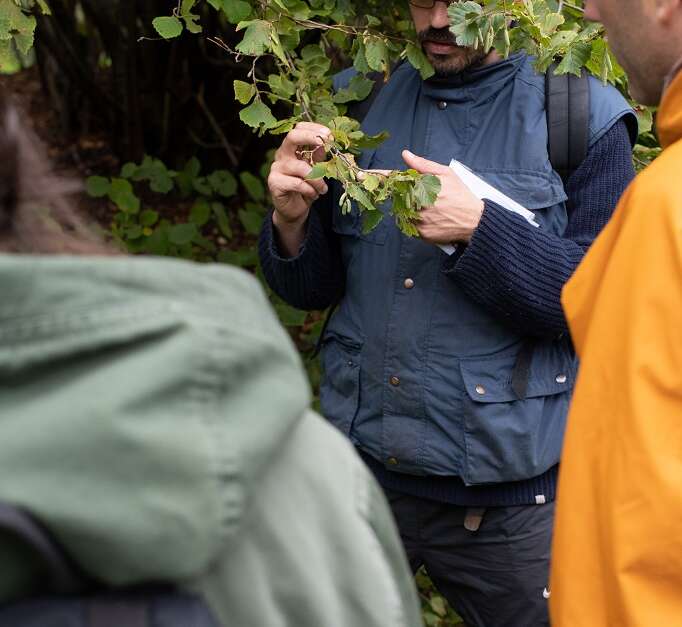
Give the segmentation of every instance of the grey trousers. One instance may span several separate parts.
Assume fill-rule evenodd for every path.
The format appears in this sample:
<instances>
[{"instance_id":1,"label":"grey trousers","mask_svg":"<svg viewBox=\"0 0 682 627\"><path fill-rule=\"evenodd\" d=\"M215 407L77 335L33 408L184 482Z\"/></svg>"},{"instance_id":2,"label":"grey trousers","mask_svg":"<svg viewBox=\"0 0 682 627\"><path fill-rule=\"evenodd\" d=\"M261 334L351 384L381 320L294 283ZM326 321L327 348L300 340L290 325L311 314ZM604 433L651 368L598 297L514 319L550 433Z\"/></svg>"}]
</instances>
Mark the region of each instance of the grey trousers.
<instances>
[{"instance_id":1,"label":"grey trousers","mask_svg":"<svg viewBox=\"0 0 682 627\"><path fill-rule=\"evenodd\" d=\"M468 627L548 627L548 579L554 504L486 508L481 519L480 511L410 496L386 490L413 572L424 566L436 587L463 619ZM469 528L479 525L475 532L465 528L465 519Z\"/></svg>"}]
</instances>

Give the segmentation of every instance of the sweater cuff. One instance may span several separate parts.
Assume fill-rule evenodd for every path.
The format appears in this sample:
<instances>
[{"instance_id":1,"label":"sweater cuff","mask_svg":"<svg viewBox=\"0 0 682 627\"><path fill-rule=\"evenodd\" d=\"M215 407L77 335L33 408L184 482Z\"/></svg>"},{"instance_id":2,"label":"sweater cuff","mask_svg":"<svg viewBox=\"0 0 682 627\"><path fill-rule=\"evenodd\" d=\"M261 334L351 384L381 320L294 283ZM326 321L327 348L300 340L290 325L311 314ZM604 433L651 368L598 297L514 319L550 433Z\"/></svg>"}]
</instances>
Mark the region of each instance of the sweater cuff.
<instances>
[{"instance_id":1,"label":"sweater cuff","mask_svg":"<svg viewBox=\"0 0 682 627\"><path fill-rule=\"evenodd\" d=\"M516 215L492 201L485 199L483 212L478 226L474 231L468 244L461 243L457 245L454 252L446 258L442 266L442 273L452 277L464 273L488 273L491 263L495 263L505 245L505 241L513 230L518 227ZM510 226L509 221L511 217L514 223Z\"/></svg>"},{"instance_id":2,"label":"sweater cuff","mask_svg":"<svg viewBox=\"0 0 682 627\"><path fill-rule=\"evenodd\" d=\"M304 238L299 248L298 254L292 257L283 255L280 244L278 231L272 220L274 211L272 209L268 214L266 218L265 228L267 240L269 242L268 251L272 260L278 263L294 263L300 260L305 251L306 245L309 239L311 228L312 217L314 212L310 212L305 224L305 233Z\"/></svg>"}]
</instances>

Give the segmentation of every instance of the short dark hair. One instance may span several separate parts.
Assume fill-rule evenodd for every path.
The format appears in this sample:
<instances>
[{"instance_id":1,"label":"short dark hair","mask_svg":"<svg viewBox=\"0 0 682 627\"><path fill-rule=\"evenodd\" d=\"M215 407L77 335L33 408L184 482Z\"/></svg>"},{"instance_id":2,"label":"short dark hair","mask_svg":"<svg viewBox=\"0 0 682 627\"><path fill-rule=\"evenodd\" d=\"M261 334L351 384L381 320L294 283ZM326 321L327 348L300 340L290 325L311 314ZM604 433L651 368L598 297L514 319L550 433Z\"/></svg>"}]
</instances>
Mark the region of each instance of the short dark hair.
<instances>
[{"instance_id":1,"label":"short dark hair","mask_svg":"<svg viewBox=\"0 0 682 627\"><path fill-rule=\"evenodd\" d=\"M54 175L37 138L21 121L18 110L5 94L0 93L0 251L12 253L51 254L114 254L114 250L97 237L67 200L68 196L79 190L80 186Z\"/></svg>"}]
</instances>

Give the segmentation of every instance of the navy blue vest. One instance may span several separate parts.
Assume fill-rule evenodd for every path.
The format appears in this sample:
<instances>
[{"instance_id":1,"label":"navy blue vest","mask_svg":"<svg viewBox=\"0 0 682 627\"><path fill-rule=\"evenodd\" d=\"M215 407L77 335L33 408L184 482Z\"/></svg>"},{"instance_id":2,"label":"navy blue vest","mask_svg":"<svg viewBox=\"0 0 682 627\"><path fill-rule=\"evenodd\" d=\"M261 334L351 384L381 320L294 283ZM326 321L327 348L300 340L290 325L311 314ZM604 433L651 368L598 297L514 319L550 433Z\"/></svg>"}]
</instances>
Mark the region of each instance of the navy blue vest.
<instances>
[{"instance_id":1,"label":"navy blue vest","mask_svg":"<svg viewBox=\"0 0 682 627\"><path fill-rule=\"evenodd\" d=\"M343 216L335 203L332 228L341 237L347 292L327 329L322 354L324 373L321 394L322 412L359 447L394 471L419 475L458 475L469 485L516 481L538 476L558 462L570 396L578 365L566 336L539 342L533 356L526 398L519 401L511 389L511 375L523 339L466 296L441 270L445 255L438 247L401 235L389 215L369 235L363 235L357 209ZM362 125L368 134L388 130L391 137L377 149L364 152L358 163L366 168L405 169L400 153L403 148L442 164L456 158L512 198L534 212L541 228L561 235L567 227L566 196L560 176L553 170L548 157L544 78L533 70L532 60L522 53L496 64L464 73L445 84L424 82L410 64L401 64L378 96ZM631 111L619 92L591 79L590 145L594 144L619 118ZM346 85L354 72L350 70L337 75L335 88ZM332 193L339 196L338 186L332 186Z\"/></svg>"}]
</instances>

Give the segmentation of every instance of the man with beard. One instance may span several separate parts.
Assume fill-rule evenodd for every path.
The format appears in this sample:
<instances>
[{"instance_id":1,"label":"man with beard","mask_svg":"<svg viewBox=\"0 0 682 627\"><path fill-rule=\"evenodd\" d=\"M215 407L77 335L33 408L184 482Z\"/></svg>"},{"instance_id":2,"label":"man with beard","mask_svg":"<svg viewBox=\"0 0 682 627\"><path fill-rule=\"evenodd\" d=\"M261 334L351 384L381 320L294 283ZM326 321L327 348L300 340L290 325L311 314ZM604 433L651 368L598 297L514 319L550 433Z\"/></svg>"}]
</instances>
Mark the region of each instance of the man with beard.
<instances>
[{"instance_id":1,"label":"man with beard","mask_svg":"<svg viewBox=\"0 0 682 627\"><path fill-rule=\"evenodd\" d=\"M619 93L590 78L589 154L564 184L548 159L545 81L524 53L503 60L493 51L478 51L456 46L450 30L446 1L412 0L410 9L423 47L437 74L425 82L409 64L401 64L377 96L362 125L368 134L388 129L391 137L377 149L364 152L358 163L363 168L395 170L408 166L440 177L442 188L436 203L421 212L420 239L403 237L390 218L365 235L357 209L345 216L338 209L339 185L305 178L312 168L296 155L301 146L320 146L313 158L323 159L322 139L331 132L318 124L302 123L289 133L276 155L268 181L275 207L260 236L262 268L272 288L293 306L318 310L340 302L323 336L321 402L324 415L352 440L388 494L413 571L424 564L433 581L471 627L535 627L547 624L548 568L556 480L565 419L577 367L560 302L560 291L605 223L633 174L628 126L634 116ZM539 228L493 202L476 198L447 166L454 157L535 214ZM344 87L354 74L350 69L337 76L336 88ZM449 256L434 244L455 243L455 252Z\"/></svg>"},{"instance_id":2,"label":"man with beard","mask_svg":"<svg viewBox=\"0 0 682 627\"><path fill-rule=\"evenodd\" d=\"M682 0L587 0L584 17L604 23L612 49L628 74L632 96L644 104L659 105L655 127L664 151L629 187L612 219L564 290L563 303L582 366L568 422L554 545L552 624L559 627L682 625L682 184Z\"/></svg>"}]
</instances>

